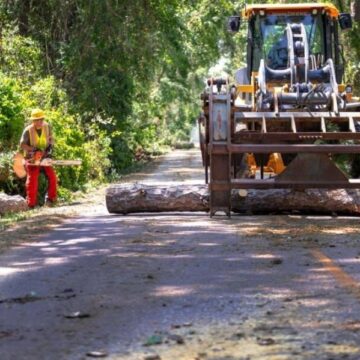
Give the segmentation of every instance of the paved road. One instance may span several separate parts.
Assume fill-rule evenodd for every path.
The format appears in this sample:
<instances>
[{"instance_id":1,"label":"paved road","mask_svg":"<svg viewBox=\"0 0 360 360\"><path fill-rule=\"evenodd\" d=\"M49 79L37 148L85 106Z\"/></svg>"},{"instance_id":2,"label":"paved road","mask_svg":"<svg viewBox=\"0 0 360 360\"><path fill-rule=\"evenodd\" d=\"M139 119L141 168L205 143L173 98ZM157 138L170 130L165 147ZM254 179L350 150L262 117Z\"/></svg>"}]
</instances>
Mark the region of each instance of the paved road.
<instances>
[{"instance_id":1,"label":"paved road","mask_svg":"<svg viewBox=\"0 0 360 360\"><path fill-rule=\"evenodd\" d=\"M360 359L360 275L359 218L345 218L290 216L248 216L234 215L231 220L220 216L209 219L206 213L141 214L124 216L108 215L104 206L90 208L87 216L75 218L39 237L37 241L9 250L0 256L0 360L85 359L90 351L103 351L111 359L152 359L185 359L237 360L246 359ZM201 181L200 158L195 151L178 151L167 156L145 181L154 182Z\"/></svg>"}]
</instances>

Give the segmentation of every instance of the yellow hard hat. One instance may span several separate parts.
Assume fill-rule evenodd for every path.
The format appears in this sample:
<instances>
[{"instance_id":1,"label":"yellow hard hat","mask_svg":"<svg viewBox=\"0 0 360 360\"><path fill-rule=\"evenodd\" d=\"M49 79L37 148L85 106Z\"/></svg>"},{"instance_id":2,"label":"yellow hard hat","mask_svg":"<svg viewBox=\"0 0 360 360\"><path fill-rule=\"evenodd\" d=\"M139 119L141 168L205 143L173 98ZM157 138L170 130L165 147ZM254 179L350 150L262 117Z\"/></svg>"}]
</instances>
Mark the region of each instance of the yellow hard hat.
<instances>
[{"instance_id":1,"label":"yellow hard hat","mask_svg":"<svg viewBox=\"0 0 360 360\"><path fill-rule=\"evenodd\" d=\"M39 120L45 118L45 114L43 110L39 109L33 109L31 113L31 117L30 118L32 121L37 120Z\"/></svg>"}]
</instances>

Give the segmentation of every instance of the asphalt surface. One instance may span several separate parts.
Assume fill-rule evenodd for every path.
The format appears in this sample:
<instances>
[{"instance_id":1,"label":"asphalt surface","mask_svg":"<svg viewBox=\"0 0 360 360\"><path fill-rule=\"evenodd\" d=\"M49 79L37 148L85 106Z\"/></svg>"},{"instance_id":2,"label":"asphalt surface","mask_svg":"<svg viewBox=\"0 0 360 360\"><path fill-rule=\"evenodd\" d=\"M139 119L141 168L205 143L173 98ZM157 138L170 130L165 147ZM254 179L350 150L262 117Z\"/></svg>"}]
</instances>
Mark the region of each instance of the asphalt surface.
<instances>
[{"instance_id":1,"label":"asphalt surface","mask_svg":"<svg viewBox=\"0 0 360 360\"><path fill-rule=\"evenodd\" d=\"M109 215L103 204L90 206L86 215L68 220L51 231L38 236L36 241L23 244L0 254L0 360L81 359L102 356L112 359L184 360L307 359L360 359L360 273L359 218L288 215L256 216L235 215L230 219L220 215L210 219L206 213L182 213L140 214L123 216ZM150 183L203 182L198 151L173 151L142 181Z\"/></svg>"}]
</instances>

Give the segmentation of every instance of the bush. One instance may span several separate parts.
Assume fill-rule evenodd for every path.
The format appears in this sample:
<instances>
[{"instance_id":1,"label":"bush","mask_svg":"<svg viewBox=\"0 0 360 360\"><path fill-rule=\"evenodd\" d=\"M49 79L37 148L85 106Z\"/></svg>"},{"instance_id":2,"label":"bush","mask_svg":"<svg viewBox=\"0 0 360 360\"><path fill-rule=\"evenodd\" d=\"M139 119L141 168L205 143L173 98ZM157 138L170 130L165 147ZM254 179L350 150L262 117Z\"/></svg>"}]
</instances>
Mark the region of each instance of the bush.
<instances>
[{"instance_id":1,"label":"bush","mask_svg":"<svg viewBox=\"0 0 360 360\"><path fill-rule=\"evenodd\" d=\"M86 135L83 129L82 129L77 117L64 113L60 110L47 110L47 119L53 129L55 141L54 154L55 158L62 159L79 159L83 161L81 166L65 166L56 168L60 185L64 188L74 191L81 189L88 181L93 180L100 182L105 180L105 175L110 165L108 157L110 153L110 139L106 137L104 133L99 130L95 124L90 126Z\"/></svg>"},{"instance_id":2,"label":"bush","mask_svg":"<svg viewBox=\"0 0 360 360\"><path fill-rule=\"evenodd\" d=\"M15 149L19 141L24 124L24 119L22 113L22 107L21 100L15 89L16 87L15 82L4 75L0 73L0 151L7 151Z\"/></svg>"},{"instance_id":3,"label":"bush","mask_svg":"<svg viewBox=\"0 0 360 360\"><path fill-rule=\"evenodd\" d=\"M22 87L28 87L39 79L42 75L43 64L44 58L41 49L40 44L30 37L27 37L16 34L16 29L12 26L10 27L3 27L2 32L1 54L2 66L3 71L5 72L7 76L21 83Z\"/></svg>"},{"instance_id":4,"label":"bush","mask_svg":"<svg viewBox=\"0 0 360 360\"><path fill-rule=\"evenodd\" d=\"M14 151L7 152L0 152L0 191L4 191L8 194L19 194L24 196L25 192L24 187L25 183L22 179L18 179L14 173L12 168L13 162Z\"/></svg>"}]
</instances>

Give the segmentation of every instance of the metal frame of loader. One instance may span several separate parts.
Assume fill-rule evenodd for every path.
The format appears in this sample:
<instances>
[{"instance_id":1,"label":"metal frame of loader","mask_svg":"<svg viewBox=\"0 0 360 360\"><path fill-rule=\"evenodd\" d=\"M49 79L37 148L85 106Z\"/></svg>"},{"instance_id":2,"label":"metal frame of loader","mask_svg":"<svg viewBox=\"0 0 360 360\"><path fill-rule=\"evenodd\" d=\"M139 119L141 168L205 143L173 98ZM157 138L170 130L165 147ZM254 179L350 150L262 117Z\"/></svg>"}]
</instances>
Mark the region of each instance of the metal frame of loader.
<instances>
[{"instance_id":1,"label":"metal frame of loader","mask_svg":"<svg viewBox=\"0 0 360 360\"><path fill-rule=\"evenodd\" d=\"M356 144L360 137L360 132L357 132L357 121L360 125L360 112L309 112L305 111L297 112L261 112L243 111L235 105L235 98L228 83L226 92L221 92L219 86L217 92L212 91L214 83L211 80L209 92L203 94L203 105L204 113L199 122L200 134L200 143L205 169L205 179L209 187L210 201L210 217L219 211L224 211L230 218L231 210L231 190L236 189L263 189L290 188L302 190L309 188L360 188L360 179L349 179L331 160L332 154L343 154L360 153L360 145ZM248 153L261 154L268 154L276 152L283 154L298 154L282 173L270 179L263 179L263 162L261 165L261 179L241 178L236 177L236 159L239 155ZM310 123L316 123L317 131L298 131L299 124ZM325 141L352 140L351 144L313 143L317 140ZM275 122L285 124L286 131L274 131L269 130ZM214 123L223 127L223 136L216 138L214 131ZM236 131L237 123L248 123L247 129ZM329 124L337 124L341 131L331 132ZM216 112L222 110L222 119L216 119Z\"/></svg>"}]
</instances>

